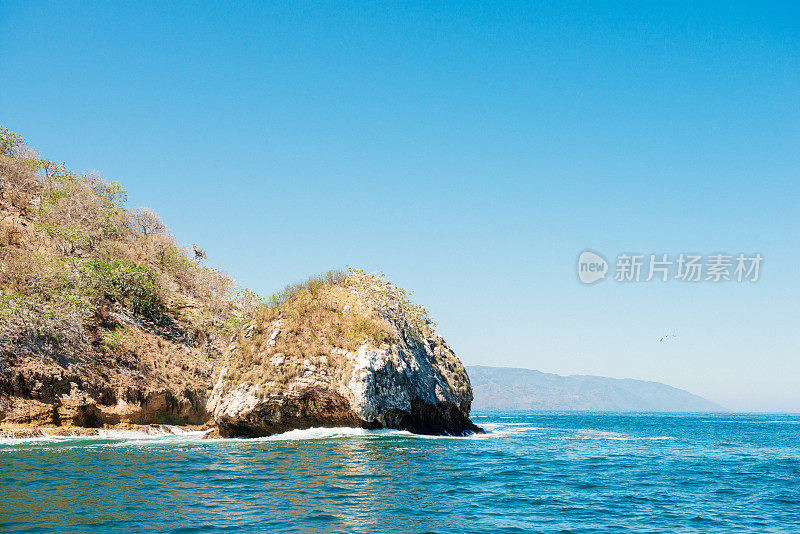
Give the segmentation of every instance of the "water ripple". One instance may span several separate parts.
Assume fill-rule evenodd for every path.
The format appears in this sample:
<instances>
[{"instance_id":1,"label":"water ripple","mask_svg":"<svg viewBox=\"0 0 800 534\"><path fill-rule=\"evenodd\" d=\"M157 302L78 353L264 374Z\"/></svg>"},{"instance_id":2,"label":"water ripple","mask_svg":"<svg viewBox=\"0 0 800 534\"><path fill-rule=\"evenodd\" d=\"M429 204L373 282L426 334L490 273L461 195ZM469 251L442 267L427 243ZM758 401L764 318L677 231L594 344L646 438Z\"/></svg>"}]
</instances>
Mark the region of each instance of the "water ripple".
<instances>
[{"instance_id":1,"label":"water ripple","mask_svg":"<svg viewBox=\"0 0 800 534\"><path fill-rule=\"evenodd\" d=\"M547 532L596 533L607 532L800 532L800 416L543 413L482 413L474 418L490 432L467 439L410 435L406 432L351 429L310 429L254 440L202 440L199 432L153 436L106 433L96 437L7 440L0 443L0 532L375 532Z\"/></svg>"}]
</instances>

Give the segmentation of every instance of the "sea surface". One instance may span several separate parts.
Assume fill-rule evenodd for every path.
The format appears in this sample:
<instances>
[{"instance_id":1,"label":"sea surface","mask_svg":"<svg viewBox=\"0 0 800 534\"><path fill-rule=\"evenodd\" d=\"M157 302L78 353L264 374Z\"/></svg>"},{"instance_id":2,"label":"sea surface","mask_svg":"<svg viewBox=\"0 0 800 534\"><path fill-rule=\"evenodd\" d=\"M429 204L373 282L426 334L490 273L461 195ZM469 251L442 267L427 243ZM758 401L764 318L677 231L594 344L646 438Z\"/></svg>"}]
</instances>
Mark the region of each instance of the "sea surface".
<instances>
[{"instance_id":1,"label":"sea surface","mask_svg":"<svg viewBox=\"0 0 800 534\"><path fill-rule=\"evenodd\" d=\"M488 433L467 438L415 436L405 432L349 429L310 429L254 440L202 440L199 432L151 436L113 431L97 437L0 440L0 532L370 532L488 533L493 532L602 533L647 532L800 533L800 415L726 414L624 414L559 412L478 412L472 416Z\"/></svg>"}]
</instances>

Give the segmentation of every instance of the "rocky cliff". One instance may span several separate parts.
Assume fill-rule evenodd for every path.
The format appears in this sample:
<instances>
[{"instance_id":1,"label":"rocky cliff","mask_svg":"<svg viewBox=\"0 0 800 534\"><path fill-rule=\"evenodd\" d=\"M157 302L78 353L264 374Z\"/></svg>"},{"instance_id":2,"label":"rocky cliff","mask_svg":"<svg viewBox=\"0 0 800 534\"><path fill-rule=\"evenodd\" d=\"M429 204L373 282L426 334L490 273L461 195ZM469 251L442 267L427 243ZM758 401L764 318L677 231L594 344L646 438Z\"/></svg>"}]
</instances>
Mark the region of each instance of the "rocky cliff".
<instances>
[{"instance_id":1,"label":"rocky cliff","mask_svg":"<svg viewBox=\"0 0 800 534\"><path fill-rule=\"evenodd\" d=\"M312 279L278 294L264 307L253 293L238 289L224 272L204 266L205 252L179 246L157 215L147 208L127 208L125 192L118 183L105 181L95 173L77 174L34 153L18 135L0 126L0 426L95 427L120 424L204 424L214 413L220 435L257 436L294 428L337 425L401 428L417 432L462 434L479 430L468 419L472 394L466 372L452 350L435 333L424 309L410 302L403 291L389 283L357 271Z\"/></svg>"},{"instance_id":2,"label":"rocky cliff","mask_svg":"<svg viewBox=\"0 0 800 534\"><path fill-rule=\"evenodd\" d=\"M202 250L181 248L170 236L166 227L153 212L145 208L127 209L124 190L118 184L105 181L95 173L75 174L59 164L40 158L15 134L0 126L0 425L99 426L109 424L202 424L210 419L206 408L213 368L239 324L248 318L248 294L234 291L234 282L221 271L204 266Z\"/></svg>"},{"instance_id":3,"label":"rocky cliff","mask_svg":"<svg viewBox=\"0 0 800 534\"><path fill-rule=\"evenodd\" d=\"M333 273L287 289L282 297L257 314L254 320L240 331L223 358L208 405L221 436L262 436L291 429L321 426L346 426L403 429L417 433L462 435L482 431L469 420L472 392L465 368L444 340L435 334L424 309L410 302L404 291L379 277L352 270L347 274Z\"/></svg>"},{"instance_id":4,"label":"rocky cliff","mask_svg":"<svg viewBox=\"0 0 800 534\"><path fill-rule=\"evenodd\" d=\"M105 425L166 423L171 424L204 424L211 418L206 410L206 401L209 395L213 362L194 348L187 346L184 334L177 324L155 324L137 317L121 306L105 301L99 308L96 317L87 319L86 340L76 339L53 347L43 343L4 342L0 348L0 424L11 425L100 427ZM116 337L109 339L108 332L116 333Z\"/></svg>"}]
</instances>

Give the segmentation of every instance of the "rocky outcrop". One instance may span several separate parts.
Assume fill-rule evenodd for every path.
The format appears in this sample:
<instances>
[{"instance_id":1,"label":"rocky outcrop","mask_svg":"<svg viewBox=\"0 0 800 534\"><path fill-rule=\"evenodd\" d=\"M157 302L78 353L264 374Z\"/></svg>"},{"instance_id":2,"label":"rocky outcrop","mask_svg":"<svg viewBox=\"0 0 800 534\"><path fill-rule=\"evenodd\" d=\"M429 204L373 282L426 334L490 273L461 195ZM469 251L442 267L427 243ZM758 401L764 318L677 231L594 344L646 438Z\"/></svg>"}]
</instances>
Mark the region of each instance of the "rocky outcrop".
<instances>
[{"instance_id":1,"label":"rocky outcrop","mask_svg":"<svg viewBox=\"0 0 800 534\"><path fill-rule=\"evenodd\" d=\"M482 431L469 420L472 392L466 371L450 347L432 331L424 310L410 303L403 292L388 282L355 271L342 278L318 287L300 288L287 301L264 312L240 332L225 354L209 403L220 436L262 436L299 428L341 426L402 429L417 433L463 435Z\"/></svg>"},{"instance_id":2,"label":"rocky outcrop","mask_svg":"<svg viewBox=\"0 0 800 534\"><path fill-rule=\"evenodd\" d=\"M212 385L212 371L239 322L248 319L259 298L253 293L236 289L234 281L222 271L204 266L205 253L194 245L192 252L178 245L157 215L147 208L129 209L125 204L126 195L118 183L109 184L94 172L79 174L36 154L18 135L0 125L0 424L80 428L127 424L195 424L208 422L206 403Z\"/></svg>"},{"instance_id":3,"label":"rocky outcrop","mask_svg":"<svg viewBox=\"0 0 800 534\"><path fill-rule=\"evenodd\" d=\"M210 415L206 410L206 402L210 393L213 362L196 350L165 334L163 325L155 325L135 317L124 308L101 303L91 332L97 339L82 346L59 346L57 350L45 345L31 347L24 343L8 342L0 343L0 424L66 427L101 427L106 425L147 424L201 425L209 421Z\"/></svg>"}]
</instances>

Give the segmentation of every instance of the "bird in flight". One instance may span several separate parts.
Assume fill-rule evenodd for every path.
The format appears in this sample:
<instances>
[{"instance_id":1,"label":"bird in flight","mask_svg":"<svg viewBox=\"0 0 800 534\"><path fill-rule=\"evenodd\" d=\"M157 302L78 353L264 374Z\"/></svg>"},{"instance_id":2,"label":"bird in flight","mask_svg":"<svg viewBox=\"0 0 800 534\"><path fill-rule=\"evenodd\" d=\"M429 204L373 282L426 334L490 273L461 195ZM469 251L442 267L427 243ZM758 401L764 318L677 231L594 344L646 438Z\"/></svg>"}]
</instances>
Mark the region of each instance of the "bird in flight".
<instances>
[{"instance_id":1,"label":"bird in flight","mask_svg":"<svg viewBox=\"0 0 800 534\"><path fill-rule=\"evenodd\" d=\"M669 333L663 336L657 341L662 342L663 342L669 339L670 338L674 338L678 337L676 335L672 333Z\"/></svg>"}]
</instances>

